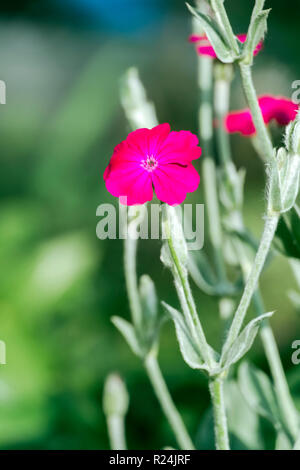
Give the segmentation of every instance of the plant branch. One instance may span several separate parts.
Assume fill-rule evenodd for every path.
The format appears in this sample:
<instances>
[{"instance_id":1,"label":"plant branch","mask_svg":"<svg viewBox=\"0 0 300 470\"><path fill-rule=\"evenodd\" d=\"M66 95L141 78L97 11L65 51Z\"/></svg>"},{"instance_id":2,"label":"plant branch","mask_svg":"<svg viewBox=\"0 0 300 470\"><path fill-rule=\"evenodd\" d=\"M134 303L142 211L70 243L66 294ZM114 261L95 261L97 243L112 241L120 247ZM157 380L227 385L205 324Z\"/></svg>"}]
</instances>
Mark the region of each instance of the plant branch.
<instances>
[{"instance_id":1,"label":"plant branch","mask_svg":"<svg viewBox=\"0 0 300 470\"><path fill-rule=\"evenodd\" d=\"M193 450L194 446L186 430L185 426L179 413L174 404L163 377L156 358L153 354L149 354L146 358L145 363L145 368L158 400L165 415L175 435L180 448L184 450Z\"/></svg>"},{"instance_id":2,"label":"plant branch","mask_svg":"<svg viewBox=\"0 0 300 470\"><path fill-rule=\"evenodd\" d=\"M173 240L174 235L171 231L170 216L169 212L170 208L166 204L166 208L163 212L163 223L164 227L163 230L167 240L168 245L175 269L175 281L175 285L183 308L183 312L186 316L187 320L193 331L195 331L195 339L198 343L201 354L204 360L209 367L213 366L214 362L209 345L208 344L201 324L197 313L194 300L189 283L186 269L184 270L177 254Z\"/></svg>"},{"instance_id":3,"label":"plant branch","mask_svg":"<svg viewBox=\"0 0 300 470\"><path fill-rule=\"evenodd\" d=\"M212 99L213 67L213 61L210 57L198 56L198 85L200 93L200 102L198 115L199 127L199 135L203 151L203 155L202 170L205 199L207 210L206 210L208 225L208 229L212 246L216 270L219 281L226 281L226 274L225 265L222 252L222 233L219 209L216 181L216 167L214 159L212 155L213 120Z\"/></svg>"},{"instance_id":4,"label":"plant branch","mask_svg":"<svg viewBox=\"0 0 300 470\"><path fill-rule=\"evenodd\" d=\"M124 265L126 286L127 290L130 308L131 313L133 322L137 331L140 332L142 327L142 310L138 290L136 270L136 263L137 241L138 240L134 239L127 234L127 237L124 242Z\"/></svg>"},{"instance_id":5,"label":"plant branch","mask_svg":"<svg viewBox=\"0 0 300 470\"><path fill-rule=\"evenodd\" d=\"M299 433L299 416L292 399L289 389L276 341L269 321L265 320L262 325L260 334L263 345L268 361L273 379L276 393L278 400L279 407L281 411L282 417L286 424L287 428L293 439L296 439ZM258 315L264 312L264 308L259 291L257 291L253 299Z\"/></svg>"},{"instance_id":6,"label":"plant branch","mask_svg":"<svg viewBox=\"0 0 300 470\"><path fill-rule=\"evenodd\" d=\"M223 384L223 378L217 377L209 382L209 389L213 406L214 422L216 445L216 450L230 450L226 415L224 395Z\"/></svg>"},{"instance_id":7,"label":"plant branch","mask_svg":"<svg viewBox=\"0 0 300 470\"><path fill-rule=\"evenodd\" d=\"M265 155L266 159L270 161L273 156L273 146L266 126L264 122L262 114L258 101L257 96L253 82L252 76L251 67L240 62L239 67L245 96L250 109L253 121L257 134L257 138L260 144L261 150L261 154Z\"/></svg>"},{"instance_id":8,"label":"plant branch","mask_svg":"<svg viewBox=\"0 0 300 470\"><path fill-rule=\"evenodd\" d=\"M221 26L225 33L227 39L234 53L238 55L239 54L239 50L237 42L237 40L234 34L229 20L224 6L224 0L211 0L211 5L220 26Z\"/></svg>"},{"instance_id":9,"label":"plant branch","mask_svg":"<svg viewBox=\"0 0 300 470\"><path fill-rule=\"evenodd\" d=\"M125 436L124 417L117 414L113 414L108 416L107 417L107 423L110 445L112 450L125 450L127 449L126 445Z\"/></svg>"},{"instance_id":10,"label":"plant branch","mask_svg":"<svg viewBox=\"0 0 300 470\"><path fill-rule=\"evenodd\" d=\"M245 316L253 295L257 287L258 281L271 246L272 240L273 240L278 223L279 218L279 214L275 213L266 217L263 233L260 242L249 276L246 282L243 294L238 307L236 311L223 348L222 354L228 351L240 332Z\"/></svg>"}]
</instances>

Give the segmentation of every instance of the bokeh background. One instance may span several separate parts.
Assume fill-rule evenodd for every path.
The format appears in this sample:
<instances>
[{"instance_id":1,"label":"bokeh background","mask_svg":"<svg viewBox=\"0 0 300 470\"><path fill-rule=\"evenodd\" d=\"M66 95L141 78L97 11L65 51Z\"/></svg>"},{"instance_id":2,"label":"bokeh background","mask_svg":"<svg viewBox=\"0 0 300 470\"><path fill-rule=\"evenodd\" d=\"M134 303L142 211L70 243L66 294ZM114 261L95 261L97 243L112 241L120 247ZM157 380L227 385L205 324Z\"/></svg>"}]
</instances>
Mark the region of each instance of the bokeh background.
<instances>
[{"instance_id":1,"label":"bokeh background","mask_svg":"<svg viewBox=\"0 0 300 470\"><path fill-rule=\"evenodd\" d=\"M96 207L103 202L117 203L104 187L102 175L115 145L127 135L129 129L119 102L119 81L126 69L133 65L138 67L149 96L155 102L160 122L169 121L174 130L187 129L197 133L196 60L194 50L187 40L191 27L191 18L182 0L29 0L11 2L2 0L0 10L0 77L7 85L7 104L0 106L0 337L7 344L7 364L0 366L0 449L108 449L109 445L102 405L102 390L105 377L110 371L118 371L125 379L130 395L130 405L127 421L128 446L133 449L160 448L175 442L142 368L110 321L113 314L129 317L122 265L122 243L114 240L101 241L96 238ZM294 5L284 6L280 0L272 0L268 34L263 53L258 56L255 65L255 81L259 93L274 93L292 96L291 83L300 78L299 34L300 10ZM206 381L200 374L187 368L179 353L172 324L166 324L162 331L159 359L168 385L189 429L201 448L212 448L212 429ZM286 295L290 289L297 288L286 259L280 256L263 275L262 284L267 310L277 309L272 323L294 396L300 406L300 367L291 364L291 342L300 337L299 316ZM259 234L262 226L264 180L262 167L247 139L235 135L232 141L236 164L247 169L245 214L248 225L255 234ZM148 273L156 281L159 297L178 305L169 273L159 263L159 242L142 242L139 251L139 273ZM217 302L203 295L193 286L199 307L199 311L211 342L217 347L221 344ZM253 443L251 413L247 410L238 419L247 419L249 433L233 439L235 448L274 446L274 436L267 422L261 423L265 438ZM228 8L236 32L245 32L253 1L230 0ZM258 339L249 357L267 372L267 365ZM234 82L233 107L244 106L239 80ZM203 202L201 191L193 199Z\"/></svg>"}]
</instances>

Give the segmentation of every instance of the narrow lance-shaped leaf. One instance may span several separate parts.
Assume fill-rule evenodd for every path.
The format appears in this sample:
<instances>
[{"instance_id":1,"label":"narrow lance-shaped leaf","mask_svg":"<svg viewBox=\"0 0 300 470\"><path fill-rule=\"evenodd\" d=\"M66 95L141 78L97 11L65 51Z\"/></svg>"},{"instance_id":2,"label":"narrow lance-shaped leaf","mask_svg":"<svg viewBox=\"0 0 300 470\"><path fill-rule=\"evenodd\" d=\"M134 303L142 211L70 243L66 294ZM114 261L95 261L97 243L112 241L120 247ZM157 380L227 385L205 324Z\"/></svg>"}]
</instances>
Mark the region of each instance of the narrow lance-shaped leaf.
<instances>
[{"instance_id":1,"label":"narrow lance-shaped leaf","mask_svg":"<svg viewBox=\"0 0 300 470\"><path fill-rule=\"evenodd\" d=\"M217 56L222 62L227 63L232 63L236 58L227 42L227 41L217 24L212 18L196 10L187 3L186 4L191 13L198 19L208 38Z\"/></svg>"},{"instance_id":2,"label":"narrow lance-shaped leaf","mask_svg":"<svg viewBox=\"0 0 300 470\"><path fill-rule=\"evenodd\" d=\"M249 322L248 324L233 343L228 351L222 354L221 367L220 371L224 370L228 368L233 364L239 361L248 351L251 347L253 343L258 332L260 326L263 320L267 318L272 316L274 312L269 312L258 317Z\"/></svg>"},{"instance_id":3,"label":"narrow lance-shaped leaf","mask_svg":"<svg viewBox=\"0 0 300 470\"><path fill-rule=\"evenodd\" d=\"M273 386L268 376L262 371L247 362L243 362L239 368L238 375L238 382L241 390L247 402L257 413L271 421L277 430L281 427L280 423L281 419L275 391Z\"/></svg>"},{"instance_id":4,"label":"narrow lance-shaped leaf","mask_svg":"<svg viewBox=\"0 0 300 470\"><path fill-rule=\"evenodd\" d=\"M261 12L264 6L265 2L265 0L256 0L255 3L252 14L251 21L257 16L257 14Z\"/></svg>"},{"instance_id":5,"label":"narrow lance-shaped leaf","mask_svg":"<svg viewBox=\"0 0 300 470\"><path fill-rule=\"evenodd\" d=\"M191 334L183 316L182 317L181 313L163 301L162 304L165 308L171 317L175 325L176 333L181 353L185 362L193 369L204 369L208 370L208 366L204 362L199 352L197 347L194 343Z\"/></svg>"},{"instance_id":6,"label":"narrow lance-shaped leaf","mask_svg":"<svg viewBox=\"0 0 300 470\"><path fill-rule=\"evenodd\" d=\"M155 111L154 105L148 101L145 89L139 77L138 70L133 67L128 69L121 83L121 101L127 118L133 129L136 129L142 127L153 127L158 124L158 120Z\"/></svg>"},{"instance_id":7,"label":"narrow lance-shaped leaf","mask_svg":"<svg viewBox=\"0 0 300 470\"><path fill-rule=\"evenodd\" d=\"M142 275L140 279L139 287L139 291L142 309L142 313L146 324L151 327L155 324L157 318L158 308L158 304L155 286L150 276L146 275Z\"/></svg>"},{"instance_id":8,"label":"narrow lance-shaped leaf","mask_svg":"<svg viewBox=\"0 0 300 470\"><path fill-rule=\"evenodd\" d=\"M299 191L299 186L300 164L300 156L296 154L289 157L289 164L288 168L287 173L283 182L282 181L282 185L284 185L282 193L283 198L282 205L282 212L287 212L292 208L296 201Z\"/></svg>"},{"instance_id":9,"label":"narrow lance-shaped leaf","mask_svg":"<svg viewBox=\"0 0 300 470\"><path fill-rule=\"evenodd\" d=\"M142 357L143 356L134 328L132 324L122 318L117 316L112 316L111 320L114 325L121 333L127 342L134 354L135 354L140 357Z\"/></svg>"},{"instance_id":10,"label":"narrow lance-shaped leaf","mask_svg":"<svg viewBox=\"0 0 300 470\"><path fill-rule=\"evenodd\" d=\"M286 152L284 148L280 148L276 156L275 153L270 163L268 169L269 180L268 195L268 207L269 211L275 211L280 212L282 208L282 190L281 186L279 166L280 164L279 160L287 158Z\"/></svg>"},{"instance_id":11,"label":"narrow lance-shaped leaf","mask_svg":"<svg viewBox=\"0 0 300 470\"><path fill-rule=\"evenodd\" d=\"M266 33L267 29L267 19L270 12L270 9L264 10L258 13L255 18L251 21L247 35L247 38L243 50L243 55L246 61L251 64L253 60L253 54L255 49L257 45L264 37Z\"/></svg>"},{"instance_id":12,"label":"narrow lance-shaped leaf","mask_svg":"<svg viewBox=\"0 0 300 470\"><path fill-rule=\"evenodd\" d=\"M226 380L224 384L224 390L227 416L228 420L228 429L233 438L236 438L240 444L242 444L243 448L250 449L255 449L259 450L263 449L263 444L262 431L259 422L260 417L249 405L245 399L239 387L237 382L231 379L232 380Z\"/></svg>"}]
</instances>

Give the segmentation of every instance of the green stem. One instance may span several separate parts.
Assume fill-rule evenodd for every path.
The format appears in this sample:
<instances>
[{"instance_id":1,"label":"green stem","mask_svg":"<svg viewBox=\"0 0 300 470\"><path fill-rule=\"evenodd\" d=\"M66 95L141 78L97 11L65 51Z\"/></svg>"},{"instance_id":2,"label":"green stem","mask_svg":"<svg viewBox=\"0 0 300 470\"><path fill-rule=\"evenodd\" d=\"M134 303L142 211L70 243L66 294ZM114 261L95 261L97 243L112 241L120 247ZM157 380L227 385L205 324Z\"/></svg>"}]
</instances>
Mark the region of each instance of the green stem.
<instances>
[{"instance_id":1,"label":"green stem","mask_svg":"<svg viewBox=\"0 0 300 470\"><path fill-rule=\"evenodd\" d=\"M298 413L293 402L289 389L275 338L269 321L265 320L262 325L260 332L261 339L270 368L274 383L279 406L281 410L283 419L285 422L287 428L293 439L297 438L299 431L299 420ZM264 308L259 291L257 291L253 298L258 315L264 314Z\"/></svg>"},{"instance_id":2,"label":"green stem","mask_svg":"<svg viewBox=\"0 0 300 470\"><path fill-rule=\"evenodd\" d=\"M218 450L230 450L226 415L224 395L223 384L223 379L219 377L216 377L209 382L209 389L212 401L213 407L216 448Z\"/></svg>"},{"instance_id":3,"label":"green stem","mask_svg":"<svg viewBox=\"0 0 300 470\"><path fill-rule=\"evenodd\" d=\"M298 431L298 416L289 389L276 342L269 320L264 320L260 333L261 338L265 352L268 361L275 386L276 392L283 416L286 422L287 428L292 436L295 438ZM226 83L229 88L229 83L223 80L216 80L215 87L215 107L217 116L220 122L224 117L227 111L226 106L229 94L226 88ZM218 139L220 152L224 167L231 159L230 149L227 134L224 133L223 126L218 126ZM238 255L245 280L249 273L247 258L243 251L242 243L237 242L237 247L239 252ZM257 312L257 316L262 315L265 311L259 290L253 294L253 300ZM242 214L240 214L240 219L242 222Z\"/></svg>"},{"instance_id":4,"label":"green stem","mask_svg":"<svg viewBox=\"0 0 300 470\"><path fill-rule=\"evenodd\" d=\"M230 86L232 78L232 65L217 64L215 67L215 76L214 99L214 107L217 120L217 126L216 130L218 149L218 154L226 172L227 163L232 162L230 145L229 136L224 127L224 119L229 110L230 92Z\"/></svg>"},{"instance_id":5,"label":"green stem","mask_svg":"<svg viewBox=\"0 0 300 470\"><path fill-rule=\"evenodd\" d=\"M274 383L279 406L281 410L283 419L286 425L286 429L288 430L288 437L296 438L298 430L298 414L293 402L289 389L276 342L269 320L265 319L260 330L260 335L272 376ZM238 241L236 243L236 247L244 279L246 279L249 274L249 265L242 242ZM253 303L258 317L266 312L259 289L257 289L253 296Z\"/></svg>"},{"instance_id":6,"label":"green stem","mask_svg":"<svg viewBox=\"0 0 300 470\"><path fill-rule=\"evenodd\" d=\"M147 356L145 363L145 367L151 383L156 394L157 398L172 429L179 445L182 450L193 450L194 446L187 432L184 424L180 415L175 407L171 396L166 385L156 358L153 354Z\"/></svg>"},{"instance_id":7,"label":"green stem","mask_svg":"<svg viewBox=\"0 0 300 470\"><path fill-rule=\"evenodd\" d=\"M107 416L107 423L110 445L112 450L126 450L125 430L124 423L124 417L117 414L114 414Z\"/></svg>"},{"instance_id":8,"label":"green stem","mask_svg":"<svg viewBox=\"0 0 300 470\"><path fill-rule=\"evenodd\" d=\"M272 376L274 383L279 406L282 412L283 419L286 423L286 427L291 437L295 439L299 430L299 422L298 413L293 402L289 389L275 338L269 320L265 319L260 330L260 335ZM238 253L244 278L246 278L249 273L247 258L245 255L242 243L237 242L236 246L238 250ZM259 289L257 289L253 296L253 303L258 317L259 316L266 312Z\"/></svg>"},{"instance_id":9,"label":"green stem","mask_svg":"<svg viewBox=\"0 0 300 470\"><path fill-rule=\"evenodd\" d=\"M238 307L236 311L226 340L223 349L223 354L228 351L240 332L245 316L253 295L257 287L258 281L271 246L272 241L274 237L280 215L274 213L266 217L265 224L259 247L247 281L245 285L244 291Z\"/></svg>"},{"instance_id":10,"label":"green stem","mask_svg":"<svg viewBox=\"0 0 300 470\"><path fill-rule=\"evenodd\" d=\"M254 125L256 129L258 141L259 141L261 149L261 153L265 155L267 160L271 160L273 156L273 146L265 124L263 118L261 110L258 103L257 96L253 82L252 78L251 67L240 62L239 66L241 75L244 92L250 109L253 120Z\"/></svg>"},{"instance_id":11,"label":"green stem","mask_svg":"<svg viewBox=\"0 0 300 470\"><path fill-rule=\"evenodd\" d=\"M206 205L207 209L206 211L208 223L208 228L210 239L212 245L215 264L218 277L220 281L226 281L226 276L225 265L222 252L222 233L219 209L216 181L216 166L212 154L213 121L212 104L213 60L208 57L198 56L198 84L200 92L200 101L198 117L199 121L199 135L204 154L202 166L203 181Z\"/></svg>"},{"instance_id":12,"label":"green stem","mask_svg":"<svg viewBox=\"0 0 300 470\"><path fill-rule=\"evenodd\" d=\"M154 108L152 104L147 101L146 93L135 69L130 69L124 82L123 87L122 100L125 111L133 129L144 127L152 127L158 124ZM181 448L189 450L194 448L193 444L189 436L182 420L173 402L161 372L156 358L148 355L145 361L145 367L158 399ZM138 289L136 270L136 262L137 240L127 237L124 244L124 263L126 284L132 318L138 337L142 331L142 309Z\"/></svg>"},{"instance_id":13,"label":"green stem","mask_svg":"<svg viewBox=\"0 0 300 470\"><path fill-rule=\"evenodd\" d=\"M147 358L145 362L145 366L151 383L173 431L182 449L192 449L193 445L184 426L184 424L173 402L161 373L156 358ZM136 268L136 259L137 241L128 236L124 244L124 262L126 283L132 317L138 336L142 333L142 311L137 283ZM112 430L117 429L118 422L114 419L111 424Z\"/></svg>"},{"instance_id":14,"label":"green stem","mask_svg":"<svg viewBox=\"0 0 300 470\"><path fill-rule=\"evenodd\" d=\"M130 308L131 313L133 322L138 332L140 332L142 327L142 310L138 290L136 270L136 262L137 240L133 239L128 236L124 241L124 260L125 278Z\"/></svg>"},{"instance_id":15,"label":"green stem","mask_svg":"<svg viewBox=\"0 0 300 470\"><path fill-rule=\"evenodd\" d=\"M219 24L222 28L224 31L226 38L228 41L233 51L236 55L239 55L239 48L237 42L237 40L234 34L229 20L224 6L224 0L211 0L211 5L214 12L217 18Z\"/></svg>"},{"instance_id":16,"label":"green stem","mask_svg":"<svg viewBox=\"0 0 300 470\"><path fill-rule=\"evenodd\" d=\"M173 242L173 234L171 232L169 220L169 206L166 206L166 210L163 213L163 217L164 231L170 252L174 265L176 271L175 272L175 284L179 298L182 304L184 313L187 315L187 320L189 324L196 333L196 337L195 338L199 346L203 358L209 367L213 366L214 361L201 324L197 312L194 300L189 283L186 271L182 267Z\"/></svg>"}]
</instances>

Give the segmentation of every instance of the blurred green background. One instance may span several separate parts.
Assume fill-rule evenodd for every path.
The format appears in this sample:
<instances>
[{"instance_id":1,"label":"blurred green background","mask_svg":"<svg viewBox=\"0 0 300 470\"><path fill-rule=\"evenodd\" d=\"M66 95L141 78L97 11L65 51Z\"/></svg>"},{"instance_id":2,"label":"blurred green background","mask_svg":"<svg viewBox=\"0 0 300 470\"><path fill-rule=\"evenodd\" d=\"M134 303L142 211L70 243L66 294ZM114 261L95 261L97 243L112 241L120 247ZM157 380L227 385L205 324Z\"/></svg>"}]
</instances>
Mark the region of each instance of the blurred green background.
<instances>
[{"instance_id":1,"label":"blurred green background","mask_svg":"<svg viewBox=\"0 0 300 470\"><path fill-rule=\"evenodd\" d=\"M130 407L127 419L127 436L129 449L162 448L175 442L142 368L110 321L113 314L129 317L122 265L122 243L114 240L101 241L96 238L96 207L103 202L118 203L105 190L102 175L115 145L127 135L129 128L120 106L118 92L120 77L129 66L137 65L150 98L155 102L160 122L169 122L174 130L187 129L197 133L196 59L194 49L187 41L192 24L183 0L29 0L10 2L2 0L0 10L0 77L7 85L7 104L0 106L0 339L6 342L8 364L0 366L0 449L105 449L109 446L102 406L102 390L105 377L110 371L119 371L125 380L130 394ZM268 34L264 50L256 59L255 80L259 93L274 93L292 96L291 82L300 78L299 32L300 10L295 5L283 6L280 0L272 0ZM167 383L189 429L201 448L212 446L209 401L205 378L185 365L178 350L172 324L163 327L159 358ZM267 311L277 309L272 323L294 396L300 406L300 367L291 364L291 342L300 337L299 318L286 294L296 285L287 261L280 255L263 276L262 285ZM258 235L262 226L264 178L262 168L248 140L235 135L232 141L236 164L247 169L246 190L246 219L253 232ZM139 273L149 273L156 282L160 298L176 306L177 302L171 278L159 262L159 242L142 242L139 249ZM221 344L217 302L203 295L193 286L208 339L217 347ZM237 34L246 30L253 1L230 0L228 8ZM260 342L257 340L250 356L263 369L268 370ZM245 106L240 86L237 78L233 88L233 107ZM256 445L272 446L274 437L267 423L261 423L268 439ZM236 449L248 447L244 442L234 441ZM203 202L201 191L190 199Z\"/></svg>"}]
</instances>

